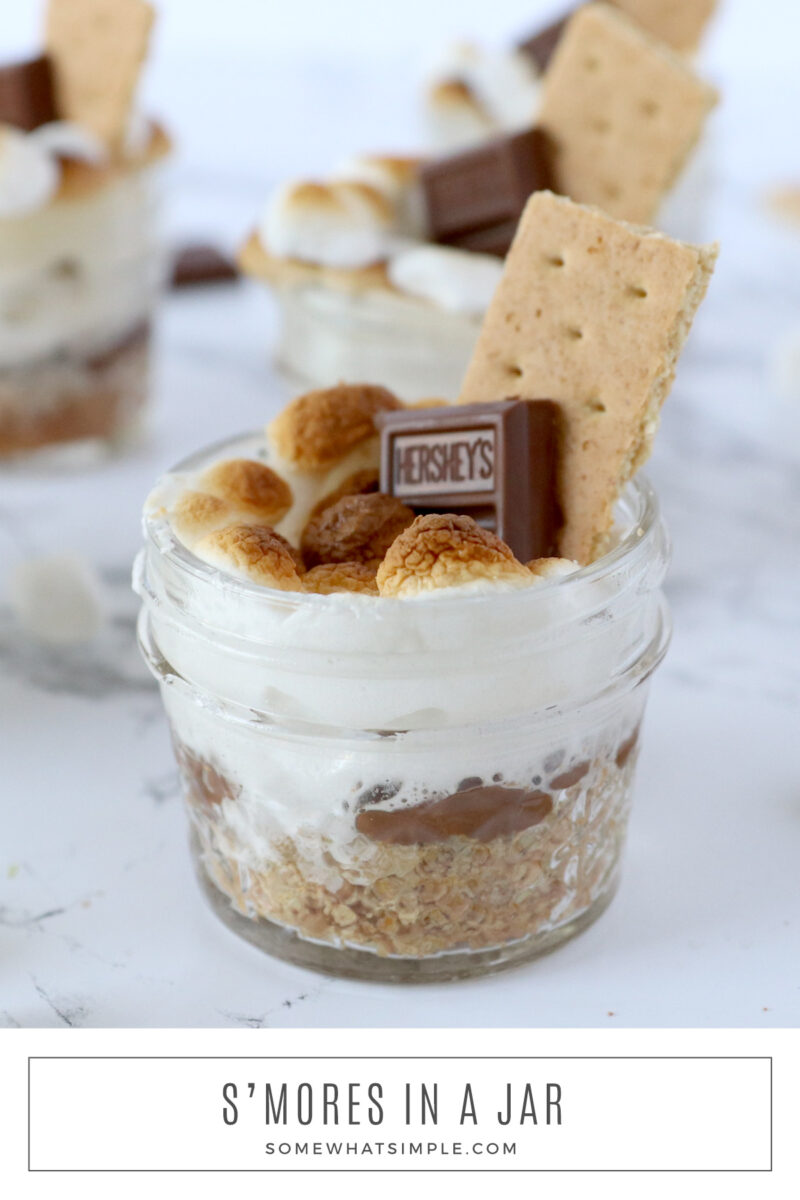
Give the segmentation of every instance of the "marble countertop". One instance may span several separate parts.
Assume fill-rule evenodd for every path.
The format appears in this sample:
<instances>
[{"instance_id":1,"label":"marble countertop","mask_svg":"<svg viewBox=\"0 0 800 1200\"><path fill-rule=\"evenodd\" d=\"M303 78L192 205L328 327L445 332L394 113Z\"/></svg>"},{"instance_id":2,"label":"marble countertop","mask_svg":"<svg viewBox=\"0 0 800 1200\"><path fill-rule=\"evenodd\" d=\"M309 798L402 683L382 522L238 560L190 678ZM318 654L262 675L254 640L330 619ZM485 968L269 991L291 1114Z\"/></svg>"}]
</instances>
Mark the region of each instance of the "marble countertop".
<instances>
[{"instance_id":1,"label":"marble countertop","mask_svg":"<svg viewBox=\"0 0 800 1200\"><path fill-rule=\"evenodd\" d=\"M136 601L128 586L142 500L156 474L197 445L268 420L287 394L266 361L275 317L260 290L243 285L169 297L160 327L156 393L148 441L128 456L81 473L4 472L0 486L0 1026L786 1026L800 1023L800 794L797 745L800 714L800 403L772 394L768 367L776 342L800 324L800 234L766 217L763 190L800 172L787 158L798 88L787 67L779 90L766 67L728 61L721 50L710 62L727 95L715 132L716 179L708 225L724 244L718 272L685 354L649 472L659 490L676 549L668 589L675 616L674 645L653 683L622 888L607 914L587 932L549 958L492 979L412 990L336 981L271 961L234 937L209 913L192 877L177 779L159 698L133 644ZM196 73L177 61L170 74L188 151L174 171L171 222L176 231L212 230L229 241L247 227L271 179L301 165L297 129L315 114L307 165L332 161L326 142L338 130L340 151L379 143L374 112L385 100L391 136L411 138L379 61L321 71L282 59L271 73L243 60L227 68L244 95L263 87L285 96L296 121L262 134L262 160L254 165L241 139L214 155L192 129L189 106L203 102ZM68 548L88 557L101 572L111 618L93 645L69 652L50 650L21 637L3 597L7 572L24 557Z\"/></svg>"}]
</instances>

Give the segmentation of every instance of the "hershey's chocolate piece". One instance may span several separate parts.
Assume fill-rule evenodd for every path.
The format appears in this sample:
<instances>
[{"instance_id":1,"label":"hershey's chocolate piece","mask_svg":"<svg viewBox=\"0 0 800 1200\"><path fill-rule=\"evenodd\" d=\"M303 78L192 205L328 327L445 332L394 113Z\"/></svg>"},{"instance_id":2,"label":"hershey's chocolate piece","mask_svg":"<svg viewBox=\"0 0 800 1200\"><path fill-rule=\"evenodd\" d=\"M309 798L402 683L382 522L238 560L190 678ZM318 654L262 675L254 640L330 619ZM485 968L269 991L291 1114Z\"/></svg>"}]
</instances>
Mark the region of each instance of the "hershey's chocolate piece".
<instances>
[{"instance_id":1,"label":"hershey's chocolate piece","mask_svg":"<svg viewBox=\"0 0 800 1200\"><path fill-rule=\"evenodd\" d=\"M520 133L494 139L474 149L426 164L420 173L427 212L429 233L433 241L451 243L462 235L518 220L529 197L533 192L549 188L552 183L549 140L543 130L534 128Z\"/></svg>"},{"instance_id":2,"label":"hershey's chocolate piece","mask_svg":"<svg viewBox=\"0 0 800 1200\"><path fill-rule=\"evenodd\" d=\"M381 491L399 497L416 512L464 513L497 534L522 562L555 555L561 515L557 497L558 405L551 401L511 399L501 402L394 411L376 416L381 438Z\"/></svg>"},{"instance_id":3,"label":"hershey's chocolate piece","mask_svg":"<svg viewBox=\"0 0 800 1200\"><path fill-rule=\"evenodd\" d=\"M239 279L239 273L236 264L215 247L209 244L189 245L179 251L174 258L171 279L171 285L173 289L223 282L230 282Z\"/></svg>"},{"instance_id":4,"label":"hershey's chocolate piece","mask_svg":"<svg viewBox=\"0 0 800 1200\"><path fill-rule=\"evenodd\" d=\"M58 118L53 79L52 64L49 56L43 55L37 58L0 66L0 122L28 131Z\"/></svg>"},{"instance_id":5,"label":"hershey's chocolate piece","mask_svg":"<svg viewBox=\"0 0 800 1200\"><path fill-rule=\"evenodd\" d=\"M465 787L450 795L426 801L411 807L391 810L365 809L357 815L355 823L357 831L377 842L397 845L426 845L440 843L457 836L470 838L482 842L508 837L539 824L549 816L553 808L553 796L543 791L490 785Z\"/></svg>"},{"instance_id":6,"label":"hershey's chocolate piece","mask_svg":"<svg viewBox=\"0 0 800 1200\"><path fill-rule=\"evenodd\" d=\"M504 258L509 250L516 232L518 220L510 220L479 230L474 230L452 238L448 241L448 245L474 252L493 255Z\"/></svg>"},{"instance_id":7,"label":"hershey's chocolate piece","mask_svg":"<svg viewBox=\"0 0 800 1200\"><path fill-rule=\"evenodd\" d=\"M575 10L570 10L564 17L552 23L529 38L516 44L518 49L532 58L540 74L544 73L559 41L565 29Z\"/></svg>"}]
</instances>

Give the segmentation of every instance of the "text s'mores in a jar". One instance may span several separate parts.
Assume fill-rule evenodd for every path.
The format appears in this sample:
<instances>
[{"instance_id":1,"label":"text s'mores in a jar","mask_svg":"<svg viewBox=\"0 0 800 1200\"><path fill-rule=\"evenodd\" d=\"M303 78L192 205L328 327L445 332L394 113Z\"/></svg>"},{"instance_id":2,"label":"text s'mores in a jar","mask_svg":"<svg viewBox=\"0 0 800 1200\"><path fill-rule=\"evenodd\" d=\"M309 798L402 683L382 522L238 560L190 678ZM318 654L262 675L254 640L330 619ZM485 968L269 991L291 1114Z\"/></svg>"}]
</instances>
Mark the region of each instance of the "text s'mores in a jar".
<instances>
[{"instance_id":1,"label":"text s'mores in a jar","mask_svg":"<svg viewBox=\"0 0 800 1200\"><path fill-rule=\"evenodd\" d=\"M332 178L287 183L275 191L239 257L244 271L267 284L280 309L282 327L276 359L300 385L327 385L332 380L379 379L406 400L456 394L526 201L533 192L547 188L631 222L653 224L699 138L717 95L684 59L646 33L621 12L599 3L580 9L570 20L544 78L538 111L529 111L527 126L457 154L431 159L368 156L349 160Z\"/></svg>"},{"instance_id":2,"label":"text s'mores in a jar","mask_svg":"<svg viewBox=\"0 0 800 1200\"><path fill-rule=\"evenodd\" d=\"M143 0L49 0L46 11L44 52L39 57L0 66L0 459L42 451L61 460L123 443L138 427L148 394L148 348L152 315L162 273L162 255L157 226L160 165L170 149L165 130L143 117L136 106L137 86L153 23L153 9Z\"/></svg>"},{"instance_id":3,"label":"text s'mores in a jar","mask_svg":"<svg viewBox=\"0 0 800 1200\"><path fill-rule=\"evenodd\" d=\"M269 953L315 969L356 978L407 981L466 977L525 961L557 946L599 917L617 888L648 681L666 651L670 624L661 586L669 554L655 494L636 472L647 456L684 340L712 272L717 247L683 244L542 191L529 199L456 404L406 405L379 382L340 385L299 395L267 427L196 452L161 479L145 504L145 548L136 568L142 650L162 690L184 789L198 876L216 912L231 928Z\"/></svg>"}]
</instances>

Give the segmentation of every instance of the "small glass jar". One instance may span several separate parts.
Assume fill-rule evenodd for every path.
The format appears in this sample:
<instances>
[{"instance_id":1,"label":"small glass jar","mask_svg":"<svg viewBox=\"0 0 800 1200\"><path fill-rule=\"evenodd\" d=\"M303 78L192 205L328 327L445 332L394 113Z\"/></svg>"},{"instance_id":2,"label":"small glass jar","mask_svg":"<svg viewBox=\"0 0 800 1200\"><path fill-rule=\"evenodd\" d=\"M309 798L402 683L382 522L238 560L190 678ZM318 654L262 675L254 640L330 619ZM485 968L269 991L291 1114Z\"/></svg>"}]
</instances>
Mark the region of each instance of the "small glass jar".
<instances>
[{"instance_id":1,"label":"small glass jar","mask_svg":"<svg viewBox=\"0 0 800 1200\"><path fill-rule=\"evenodd\" d=\"M356 381L377 379L406 401L457 395L480 330L482 316L448 311L427 301L382 288L354 292L342 290L328 283L306 281L273 285L280 316L280 331L276 354L277 364L293 383L305 388L327 386L331 380Z\"/></svg>"},{"instance_id":2,"label":"small glass jar","mask_svg":"<svg viewBox=\"0 0 800 1200\"><path fill-rule=\"evenodd\" d=\"M216 913L237 933L276 957L339 976L393 982L456 979L497 970L544 954L586 927L607 907L617 886L648 680L669 644L669 618L661 589L669 548L654 493L641 479L628 487L617 509L618 542L604 558L568 577L511 593L442 597L428 601L280 592L233 578L199 561L176 540L164 518L148 516L134 584L143 601L139 637L146 660L160 683L184 788L197 873ZM244 452L238 440L187 460L176 471L193 471L222 456Z\"/></svg>"},{"instance_id":3,"label":"small glass jar","mask_svg":"<svg viewBox=\"0 0 800 1200\"><path fill-rule=\"evenodd\" d=\"M47 207L18 217L0 219L0 458L9 461L35 456L55 465L82 463L128 443L140 429L149 392L151 327L156 301L164 278L165 256L159 233L161 168L158 162L112 169L111 178L92 181L92 168L67 163L66 187Z\"/></svg>"}]
</instances>

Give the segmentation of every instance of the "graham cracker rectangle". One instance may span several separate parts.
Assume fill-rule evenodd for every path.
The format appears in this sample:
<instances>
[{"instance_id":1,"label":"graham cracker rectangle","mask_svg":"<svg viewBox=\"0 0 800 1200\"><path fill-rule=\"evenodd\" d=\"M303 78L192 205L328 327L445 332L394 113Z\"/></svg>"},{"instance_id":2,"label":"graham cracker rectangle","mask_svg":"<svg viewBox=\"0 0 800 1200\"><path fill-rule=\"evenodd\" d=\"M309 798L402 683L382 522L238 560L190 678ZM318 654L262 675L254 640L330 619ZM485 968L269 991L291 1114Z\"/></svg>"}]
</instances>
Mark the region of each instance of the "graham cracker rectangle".
<instances>
[{"instance_id":1,"label":"graham cracker rectangle","mask_svg":"<svg viewBox=\"0 0 800 1200\"><path fill-rule=\"evenodd\" d=\"M694 73L684 60L636 26L628 17L605 4L591 4L579 10L569 23L545 76L538 122L551 139L556 190L581 203L597 205L614 217L638 223L651 223L666 192L670 189L701 133L705 118L716 102L717 93Z\"/></svg>"},{"instance_id":2,"label":"graham cracker rectangle","mask_svg":"<svg viewBox=\"0 0 800 1200\"><path fill-rule=\"evenodd\" d=\"M615 503L623 487L650 453L661 404L670 390L679 353L713 271L717 246L698 247L675 241L653 231L632 226L548 192L537 193L529 199L462 386L460 404L515 397L557 400L562 416L558 489L564 517L558 553L583 563L591 562L607 549Z\"/></svg>"},{"instance_id":3,"label":"graham cracker rectangle","mask_svg":"<svg viewBox=\"0 0 800 1200\"><path fill-rule=\"evenodd\" d=\"M146 0L49 0L46 24L46 45L55 65L57 97L62 116L86 126L113 150L118 150L124 142L141 68L145 60L155 13Z\"/></svg>"},{"instance_id":4,"label":"graham cracker rectangle","mask_svg":"<svg viewBox=\"0 0 800 1200\"><path fill-rule=\"evenodd\" d=\"M613 0L614 5L623 10L647 31L681 53L691 52L699 43L705 29L717 6L717 0Z\"/></svg>"}]
</instances>

